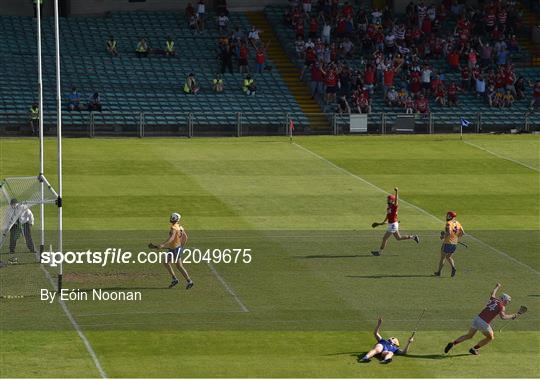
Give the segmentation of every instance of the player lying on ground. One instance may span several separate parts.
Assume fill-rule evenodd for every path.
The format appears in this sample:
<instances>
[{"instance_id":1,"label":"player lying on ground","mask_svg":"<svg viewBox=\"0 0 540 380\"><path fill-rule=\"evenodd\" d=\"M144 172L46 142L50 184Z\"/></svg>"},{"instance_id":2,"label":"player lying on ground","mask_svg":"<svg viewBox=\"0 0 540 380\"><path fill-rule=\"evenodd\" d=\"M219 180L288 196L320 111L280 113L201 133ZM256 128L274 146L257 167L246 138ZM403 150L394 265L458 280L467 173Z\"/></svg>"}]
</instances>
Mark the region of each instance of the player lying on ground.
<instances>
[{"instance_id":1,"label":"player lying on ground","mask_svg":"<svg viewBox=\"0 0 540 380\"><path fill-rule=\"evenodd\" d=\"M397 186L394 190L395 194L388 195L387 200L388 207L387 208L386 216L383 222L379 223L376 222L372 224L373 228L388 223L387 229L383 237L379 250L375 250L371 252L374 256L380 256L385 248L387 244L388 239L393 235L396 240L408 240L412 239L418 244L420 240L418 235L411 235L401 236L399 231L398 212L399 203L398 190Z\"/></svg>"},{"instance_id":2,"label":"player lying on ground","mask_svg":"<svg viewBox=\"0 0 540 380\"><path fill-rule=\"evenodd\" d=\"M381 364L388 364L391 362L394 355L406 355L414 339L413 336L410 337L407 344L403 350L399 349L399 341L396 337L391 337L388 339L383 339L380 333L380 329L382 322L382 317L379 317L377 323L374 333L375 340L377 341L373 348L360 359L361 362L369 362L373 356L380 354L382 359Z\"/></svg>"},{"instance_id":3,"label":"player lying on ground","mask_svg":"<svg viewBox=\"0 0 540 380\"><path fill-rule=\"evenodd\" d=\"M182 263L181 256L183 252L183 248L187 240L187 235L183 227L179 223L181 217L179 213L172 213L170 219L171 226L169 232L169 236L168 240L158 245L149 244L149 248L165 248L169 249L166 261L164 264L168 272L173 277L169 288L176 286L179 282L179 281L175 274L171 264L174 262L176 267L187 281L186 289L190 289L194 284Z\"/></svg>"},{"instance_id":4,"label":"player lying on ground","mask_svg":"<svg viewBox=\"0 0 540 380\"><path fill-rule=\"evenodd\" d=\"M451 266L451 277L454 277L456 273L456 267L452 256L456 249L459 242L459 238L465 233L461 225L455 218L457 217L457 213L453 211L448 211L446 215L446 221L445 230L441 232L440 238L444 241L441 247L441 252L438 270L433 274L436 276L440 276L446 259Z\"/></svg>"},{"instance_id":5,"label":"player lying on ground","mask_svg":"<svg viewBox=\"0 0 540 380\"><path fill-rule=\"evenodd\" d=\"M485 338L478 342L474 347L468 351L474 355L479 355L479 349L489 343L494 339L494 334L490 322L498 315L504 320L516 319L520 314L520 312L513 314L505 314L505 306L511 301L511 297L507 294L502 294L500 298L496 298L496 294L502 285L497 283L490 296L490 298L485 308L481 312L480 314L473 319L471 328L469 329L468 333L447 344L444 350L445 354L451 350L453 346L458 344L466 340L473 338L477 331L481 331Z\"/></svg>"}]
</instances>

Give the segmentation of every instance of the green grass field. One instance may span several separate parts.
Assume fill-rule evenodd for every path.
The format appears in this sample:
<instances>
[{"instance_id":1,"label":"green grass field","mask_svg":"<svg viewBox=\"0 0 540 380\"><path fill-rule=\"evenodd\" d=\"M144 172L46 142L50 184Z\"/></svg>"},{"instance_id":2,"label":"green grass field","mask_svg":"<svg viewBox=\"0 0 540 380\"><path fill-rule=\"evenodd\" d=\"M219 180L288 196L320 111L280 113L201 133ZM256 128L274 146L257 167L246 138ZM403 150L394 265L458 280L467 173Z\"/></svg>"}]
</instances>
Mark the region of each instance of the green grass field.
<instances>
[{"instance_id":1,"label":"green grass field","mask_svg":"<svg viewBox=\"0 0 540 380\"><path fill-rule=\"evenodd\" d=\"M166 289L170 279L160 264L130 264L101 267L89 264L65 265L65 288L139 290L144 295L141 302L65 302L108 377L540 377L540 325L540 257L540 139L536 136L466 136L466 144L454 136L297 137L294 143L282 138L200 139L64 139L64 211L65 249L100 249L116 247L134 251L145 250L149 241L165 240L170 212L180 210L184 227L190 232L189 248L252 248L253 260L248 264L187 264L196 286L188 292L181 287ZM12 293L26 288L25 298L0 299L0 377L100 377L92 356L59 304L39 301L37 289L50 286L37 263L0 268L1 283ZM507 309L512 313L523 303L530 311L500 331L503 321L494 322L496 340L475 357L466 353L481 335L443 355L444 344L467 331L474 316L481 310L497 281L514 299ZM361 365L356 360L374 344L372 332L378 314L384 315L383 336L395 335L404 343L423 308L428 308L409 355L384 366L375 361ZM453 208L468 234L469 249L459 248L456 257L458 276L451 278L446 267L441 278L431 277L438 261L444 214ZM38 174L37 141L28 139L4 139L0 141L0 177ZM422 243L391 241L382 257L372 257L370 251L378 247L384 228L372 229L370 223L384 219L386 194L397 185L401 192L400 225L402 233L419 233ZM55 140L46 140L46 175L56 183ZM46 219L53 224L54 206ZM29 254L20 253L21 260L31 261Z\"/></svg>"}]
</instances>

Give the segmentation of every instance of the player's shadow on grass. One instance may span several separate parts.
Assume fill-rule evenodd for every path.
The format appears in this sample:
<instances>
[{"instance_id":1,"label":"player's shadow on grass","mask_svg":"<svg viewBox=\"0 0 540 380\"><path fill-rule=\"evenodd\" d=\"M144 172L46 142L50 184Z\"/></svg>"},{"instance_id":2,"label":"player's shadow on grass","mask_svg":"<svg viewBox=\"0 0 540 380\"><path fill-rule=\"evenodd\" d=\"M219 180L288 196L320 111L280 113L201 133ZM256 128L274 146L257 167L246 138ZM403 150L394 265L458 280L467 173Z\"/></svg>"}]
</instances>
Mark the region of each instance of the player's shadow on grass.
<instances>
[{"instance_id":1,"label":"player's shadow on grass","mask_svg":"<svg viewBox=\"0 0 540 380\"><path fill-rule=\"evenodd\" d=\"M303 259L331 259L350 258L369 257L373 257L373 255L369 254L359 254L355 255L318 255L298 256L294 256L294 258ZM384 255L389 257L392 256L398 256L396 255Z\"/></svg>"},{"instance_id":2,"label":"player's shadow on grass","mask_svg":"<svg viewBox=\"0 0 540 380\"><path fill-rule=\"evenodd\" d=\"M462 354L448 355L438 354L428 354L424 355L416 354L408 354L404 357L415 359L423 359L438 360L442 360L457 357L466 356L470 356L470 354L464 354L466 353ZM355 352L341 352L337 353L327 354L324 356L329 356L348 355L355 358L361 364L361 358L367 354L367 351L363 352ZM380 356L376 355L375 359L380 359Z\"/></svg>"},{"instance_id":3,"label":"player's shadow on grass","mask_svg":"<svg viewBox=\"0 0 540 380\"><path fill-rule=\"evenodd\" d=\"M423 274L413 274L409 275L364 275L366 276L358 275L349 275L346 277L355 278L376 279L389 278L415 278L430 277L434 277L433 275Z\"/></svg>"},{"instance_id":4,"label":"player's shadow on grass","mask_svg":"<svg viewBox=\"0 0 540 380\"><path fill-rule=\"evenodd\" d=\"M457 357L467 356L471 356L471 354L468 354L465 353L461 354L428 354L424 355L416 354L408 354L404 356L406 357L416 359L425 359L440 360L452 358Z\"/></svg>"}]
</instances>

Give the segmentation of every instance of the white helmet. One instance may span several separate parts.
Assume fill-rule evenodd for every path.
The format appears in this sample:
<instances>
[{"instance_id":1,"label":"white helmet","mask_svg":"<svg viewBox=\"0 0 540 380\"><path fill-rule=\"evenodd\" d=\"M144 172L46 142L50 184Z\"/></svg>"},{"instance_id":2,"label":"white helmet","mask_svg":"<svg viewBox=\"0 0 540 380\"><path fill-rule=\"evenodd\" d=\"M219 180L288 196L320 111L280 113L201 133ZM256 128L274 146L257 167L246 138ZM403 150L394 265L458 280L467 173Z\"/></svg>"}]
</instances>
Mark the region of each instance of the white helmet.
<instances>
[{"instance_id":1,"label":"white helmet","mask_svg":"<svg viewBox=\"0 0 540 380\"><path fill-rule=\"evenodd\" d=\"M170 219L170 220L174 222L178 222L181 218L181 215L178 213L175 212L171 214Z\"/></svg>"},{"instance_id":2,"label":"white helmet","mask_svg":"<svg viewBox=\"0 0 540 380\"><path fill-rule=\"evenodd\" d=\"M501 296L501 300L504 301L508 302L507 303L511 301L511 296L505 293L504 292Z\"/></svg>"}]
</instances>

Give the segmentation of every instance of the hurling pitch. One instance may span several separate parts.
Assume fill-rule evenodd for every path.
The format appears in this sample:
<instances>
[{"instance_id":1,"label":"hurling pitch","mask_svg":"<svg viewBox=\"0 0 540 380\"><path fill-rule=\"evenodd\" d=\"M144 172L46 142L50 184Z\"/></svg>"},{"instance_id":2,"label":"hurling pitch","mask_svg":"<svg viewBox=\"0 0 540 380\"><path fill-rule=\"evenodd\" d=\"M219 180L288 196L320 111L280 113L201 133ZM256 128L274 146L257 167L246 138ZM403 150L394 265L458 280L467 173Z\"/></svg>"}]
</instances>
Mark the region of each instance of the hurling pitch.
<instances>
[{"instance_id":1,"label":"hurling pitch","mask_svg":"<svg viewBox=\"0 0 540 380\"><path fill-rule=\"evenodd\" d=\"M170 139L64 139L64 251L120 249L133 252L148 251L148 243L167 239L170 212L178 212L189 237L190 262L184 265L196 285L187 291L182 277L179 285L169 290L170 277L161 263L64 264L62 288L78 290L76 294L90 294L95 288L107 292L142 294L141 300L73 300L48 302L41 299L41 289L53 290L59 268L37 265L21 239L16 247L19 264L0 267L0 377L387 377L540 377L540 314L540 139L533 135L490 135L458 137L444 136L299 137L289 138ZM506 309L511 314L524 304L529 311L515 321L494 320L495 339L474 356L467 351L482 338L481 333L443 354L444 345L465 333L498 282L513 299ZM33 139L1 139L0 144L0 177L38 175L38 142ZM454 210L467 233L454 255L458 273L452 278L447 264L441 277L433 277L440 255L440 236L447 210ZM417 331L408 355L396 357L390 365L357 361L374 345L373 331L378 316L383 316L382 337L397 337L403 346L416 326ZM400 192L400 233L420 235L420 242L391 240L380 258L370 255L378 247L386 227L371 228L371 223L385 219L386 197L396 186ZM46 139L46 174L51 184L56 183L55 140ZM54 236L55 207L47 206L47 236ZM249 252L250 260L219 256L228 249ZM1 249L0 261L7 262L7 242Z\"/></svg>"}]
</instances>

